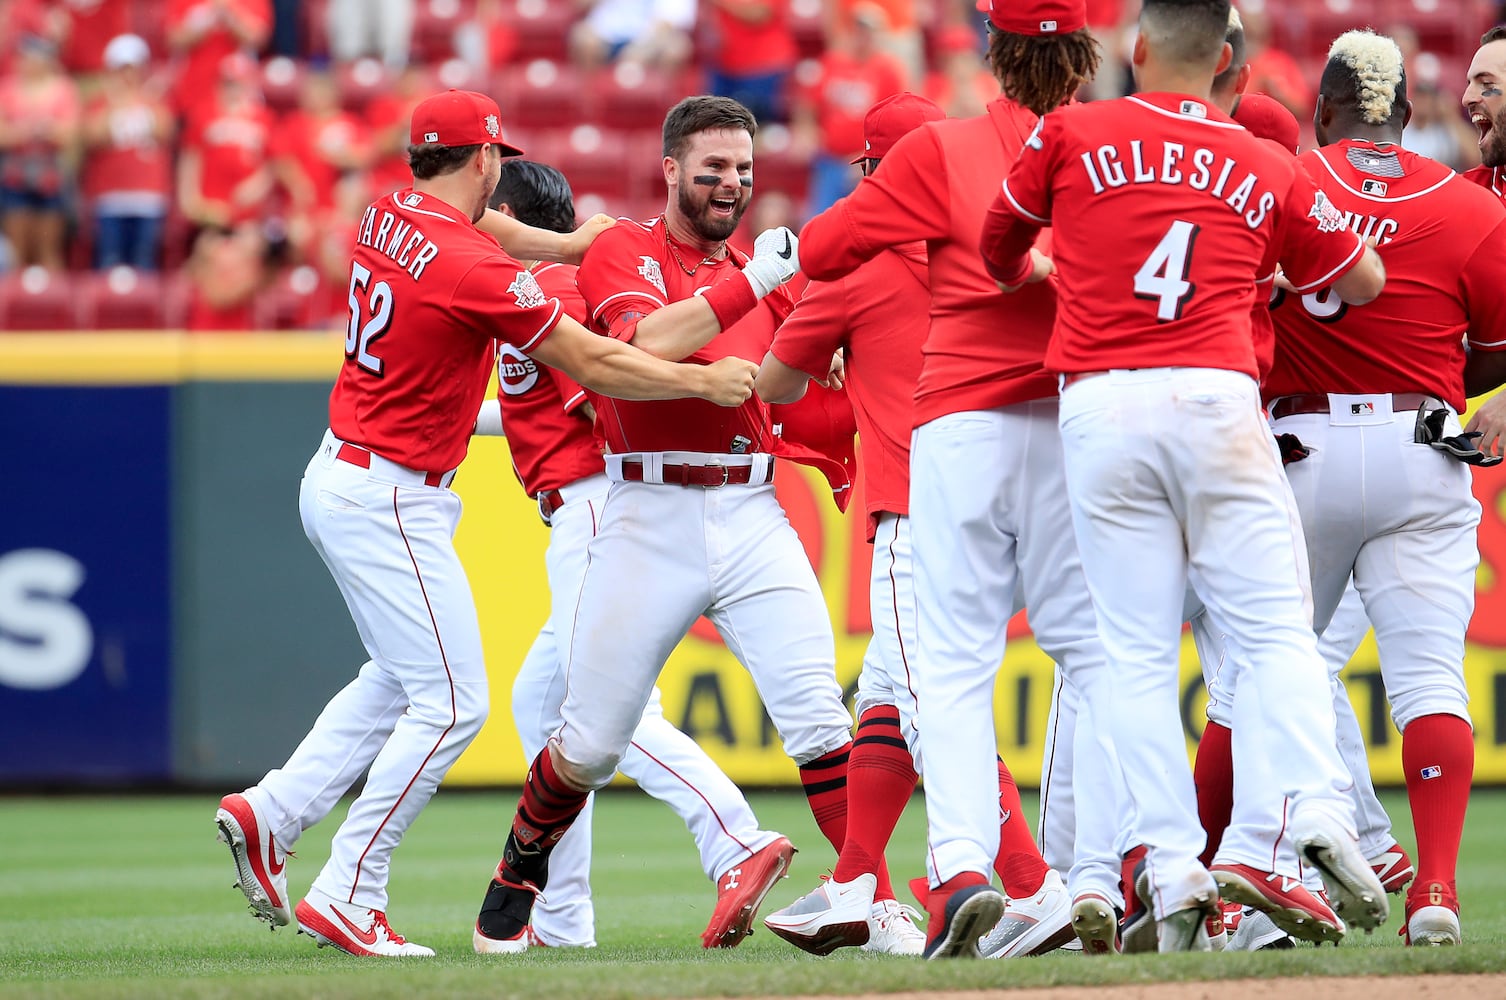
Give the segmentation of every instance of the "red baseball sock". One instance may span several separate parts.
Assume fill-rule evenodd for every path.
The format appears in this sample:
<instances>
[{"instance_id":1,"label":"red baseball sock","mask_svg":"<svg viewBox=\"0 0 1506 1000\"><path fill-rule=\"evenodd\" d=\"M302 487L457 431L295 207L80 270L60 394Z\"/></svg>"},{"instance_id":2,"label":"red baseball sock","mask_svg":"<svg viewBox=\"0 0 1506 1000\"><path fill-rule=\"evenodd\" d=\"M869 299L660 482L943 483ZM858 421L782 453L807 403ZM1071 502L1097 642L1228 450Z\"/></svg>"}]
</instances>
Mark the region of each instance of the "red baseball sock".
<instances>
[{"instance_id":1,"label":"red baseball sock","mask_svg":"<svg viewBox=\"0 0 1506 1000\"><path fill-rule=\"evenodd\" d=\"M999 758L997 762L999 784L1000 826L1000 846L994 867L1000 878L1006 894L1012 899L1024 899L1034 896L1040 889L1048 870L1024 816L1018 788L1006 764Z\"/></svg>"},{"instance_id":2,"label":"red baseball sock","mask_svg":"<svg viewBox=\"0 0 1506 1000\"><path fill-rule=\"evenodd\" d=\"M1205 867L1211 864L1232 817L1233 775L1231 729L1209 720L1199 741L1194 768L1194 777L1199 818L1206 834L1206 847L1199 859Z\"/></svg>"},{"instance_id":3,"label":"red baseball sock","mask_svg":"<svg viewBox=\"0 0 1506 1000\"><path fill-rule=\"evenodd\" d=\"M556 771L550 750L548 745L535 759L529 771L504 851L503 864L519 881L530 881L542 886L548 855L565 831L570 827L585 805L590 793L575 790L564 783Z\"/></svg>"},{"instance_id":4,"label":"red baseball sock","mask_svg":"<svg viewBox=\"0 0 1506 1000\"><path fill-rule=\"evenodd\" d=\"M847 781L849 762L853 744L849 743L799 767L803 790L818 827L839 854L846 838L848 802Z\"/></svg>"},{"instance_id":5,"label":"red baseball sock","mask_svg":"<svg viewBox=\"0 0 1506 1000\"><path fill-rule=\"evenodd\" d=\"M875 898L881 900L895 898L885 862L885 851L899 818L912 795L918 779L910 752L901 732L898 709L894 706L884 705L868 709L859 719L848 769L848 812L846 836L833 876L834 881L847 882L864 873L874 873L879 877Z\"/></svg>"},{"instance_id":6,"label":"red baseball sock","mask_svg":"<svg viewBox=\"0 0 1506 1000\"><path fill-rule=\"evenodd\" d=\"M1416 872L1413 890L1424 893L1431 883L1442 882L1452 891L1455 885L1457 862L1473 772L1475 747L1471 726L1460 717L1438 713L1413 720L1403 732L1402 761L1417 841Z\"/></svg>"}]
</instances>

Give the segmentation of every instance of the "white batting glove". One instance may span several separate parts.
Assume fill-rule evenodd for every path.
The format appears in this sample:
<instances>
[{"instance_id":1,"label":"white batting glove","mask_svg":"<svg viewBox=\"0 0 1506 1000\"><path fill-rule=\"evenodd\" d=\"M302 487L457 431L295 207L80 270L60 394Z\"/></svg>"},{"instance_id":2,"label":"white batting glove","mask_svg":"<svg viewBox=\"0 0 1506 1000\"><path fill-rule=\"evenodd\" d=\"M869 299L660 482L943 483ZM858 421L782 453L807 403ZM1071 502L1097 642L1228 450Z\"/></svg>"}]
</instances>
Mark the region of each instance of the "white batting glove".
<instances>
[{"instance_id":1,"label":"white batting glove","mask_svg":"<svg viewBox=\"0 0 1506 1000\"><path fill-rule=\"evenodd\" d=\"M762 298L792 278L799 271L798 238L787 226L763 231L755 240L753 256L744 267L743 272L757 297Z\"/></svg>"}]
</instances>

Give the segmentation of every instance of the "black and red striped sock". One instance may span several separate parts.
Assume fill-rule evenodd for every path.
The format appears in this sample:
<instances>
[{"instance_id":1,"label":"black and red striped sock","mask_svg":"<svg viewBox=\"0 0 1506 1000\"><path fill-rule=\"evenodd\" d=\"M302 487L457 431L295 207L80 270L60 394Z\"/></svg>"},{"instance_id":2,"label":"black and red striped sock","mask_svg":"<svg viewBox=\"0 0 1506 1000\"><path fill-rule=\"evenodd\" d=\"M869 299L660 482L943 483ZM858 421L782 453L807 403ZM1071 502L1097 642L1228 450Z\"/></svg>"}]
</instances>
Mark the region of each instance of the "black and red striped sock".
<instances>
[{"instance_id":1,"label":"black and red striped sock","mask_svg":"<svg viewBox=\"0 0 1506 1000\"><path fill-rule=\"evenodd\" d=\"M862 874L873 873L879 876L875 899L882 900L895 898L885 861L885 851L901 814L913 793L918 779L910 752L901 732L898 708L882 704L865 711L859 720L848 769L848 811L846 837L832 878L839 882L848 882Z\"/></svg>"},{"instance_id":2,"label":"black and red striped sock","mask_svg":"<svg viewBox=\"0 0 1506 1000\"><path fill-rule=\"evenodd\" d=\"M1007 766L1000 757L997 761L1000 799L1000 849L995 861L995 870L1000 877L1007 895L1014 899L1026 899L1035 895L1043 884L1048 870L1025 818L1018 788Z\"/></svg>"},{"instance_id":3,"label":"black and red striped sock","mask_svg":"<svg viewBox=\"0 0 1506 1000\"><path fill-rule=\"evenodd\" d=\"M848 799L847 792L847 779L852 743L847 744L799 767L803 790L818 827L839 854L846 839Z\"/></svg>"},{"instance_id":4,"label":"black and red striped sock","mask_svg":"<svg viewBox=\"0 0 1506 1000\"><path fill-rule=\"evenodd\" d=\"M548 855L582 810L590 794L570 788L558 775L548 746L534 760L529 772L503 853L504 874L516 881L528 881L543 889L547 878Z\"/></svg>"},{"instance_id":5,"label":"black and red striped sock","mask_svg":"<svg viewBox=\"0 0 1506 1000\"><path fill-rule=\"evenodd\" d=\"M1205 867L1212 863L1232 816L1233 785L1232 734L1230 729L1209 720L1199 741L1193 771L1199 819L1205 831L1206 845L1200 860Z\"/></svg>"}]
</instances>

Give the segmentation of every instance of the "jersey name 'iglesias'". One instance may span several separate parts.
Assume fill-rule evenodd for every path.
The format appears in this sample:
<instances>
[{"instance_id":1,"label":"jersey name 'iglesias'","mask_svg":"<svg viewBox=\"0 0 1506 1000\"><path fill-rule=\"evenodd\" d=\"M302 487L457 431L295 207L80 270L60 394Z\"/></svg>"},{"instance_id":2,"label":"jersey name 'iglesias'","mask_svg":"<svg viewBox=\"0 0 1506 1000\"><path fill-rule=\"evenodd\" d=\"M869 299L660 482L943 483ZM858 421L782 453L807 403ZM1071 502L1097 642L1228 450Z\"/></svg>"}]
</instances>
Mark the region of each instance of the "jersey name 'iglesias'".
<instances>
[{"instance_id":1,"label":"jersey name 'iglesias'","mask_svg":"<svg viewBox=\"0 0 1506 1000\"><path fill-rule=\"evenodd\" d=\"M1128 142L1127 154L1114 143L1105 143L1092 152L1083 152L1080 157L1095 195L1130 184L1155 183L1186 186L1223 200L1234 212L1242 214L1249 229L1258 229L1275 206L1276 194L1263 188L1254 172L1241 169L1234 159L1205 147L1194 147L1189 154L1186 144L1168 141L1150 144L1137 139ZM1243 177L1231 187L1231 181L1241 173Z\"/></svg>"}]
</instances>

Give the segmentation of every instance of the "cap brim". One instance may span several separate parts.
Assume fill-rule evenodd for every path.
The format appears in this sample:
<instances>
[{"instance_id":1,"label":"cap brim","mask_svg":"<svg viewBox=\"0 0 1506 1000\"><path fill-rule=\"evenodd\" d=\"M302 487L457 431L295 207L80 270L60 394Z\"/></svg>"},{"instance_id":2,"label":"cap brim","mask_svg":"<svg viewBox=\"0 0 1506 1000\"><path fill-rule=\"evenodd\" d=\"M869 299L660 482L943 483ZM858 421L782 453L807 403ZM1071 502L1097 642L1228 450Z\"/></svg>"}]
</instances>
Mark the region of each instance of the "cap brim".
<instances>
[{"instance_id":1,"label":"cap brim","mask_svg":"<svg viewBox=\"0 0 1506 1000\"><path fill-rule=\"evenodd\" d=\"M524 150L517 146L504 142L494 142L493 144L500 150L500 154L504 157L521 156L526 155Z\"/></svg>"},{"instance_id":2,"label":"cap brim","mask_svg":"<svg viewBox=\"0 0 1506 1000\"><path fill-rule=\"evenodd\" d=\"M857 165L862 163L866 160L872 158L869 154L865 152L849 161L850 164Z\"/></svg>"}]
</instances>

